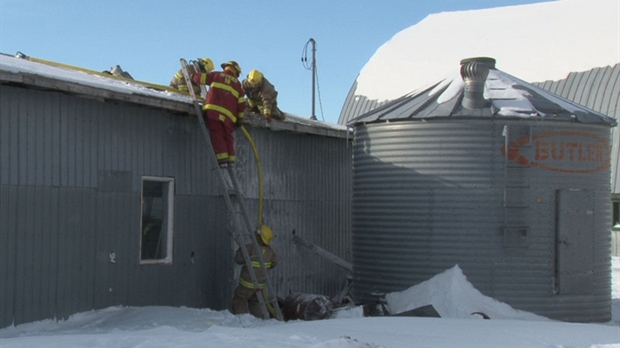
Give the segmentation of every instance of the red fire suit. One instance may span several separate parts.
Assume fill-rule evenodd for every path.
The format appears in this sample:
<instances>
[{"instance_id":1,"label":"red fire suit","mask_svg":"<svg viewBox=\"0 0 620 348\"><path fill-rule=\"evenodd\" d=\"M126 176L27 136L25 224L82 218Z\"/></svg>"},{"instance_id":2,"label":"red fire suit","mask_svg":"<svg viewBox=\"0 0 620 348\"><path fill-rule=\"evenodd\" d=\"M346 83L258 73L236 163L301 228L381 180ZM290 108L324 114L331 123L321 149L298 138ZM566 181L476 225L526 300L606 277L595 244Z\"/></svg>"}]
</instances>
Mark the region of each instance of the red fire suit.
<instances>
[{"instance_id":1,"label":"red fire suit","mask_svg":"<svg viewBox=\"0 0 620 348\"><path fill-rule=\"evenodd\" d=\"M219 164L228 163L234 163L236 159L234 141L234 126L238 121L244 117L245 103L244 92L240 82L233 74L227 71L214 71L205 73L196 73L192 75L192 79L196 84L210 86L203 108L203 116L209 128L212 144Z\"/></svg>"}]
</instances>

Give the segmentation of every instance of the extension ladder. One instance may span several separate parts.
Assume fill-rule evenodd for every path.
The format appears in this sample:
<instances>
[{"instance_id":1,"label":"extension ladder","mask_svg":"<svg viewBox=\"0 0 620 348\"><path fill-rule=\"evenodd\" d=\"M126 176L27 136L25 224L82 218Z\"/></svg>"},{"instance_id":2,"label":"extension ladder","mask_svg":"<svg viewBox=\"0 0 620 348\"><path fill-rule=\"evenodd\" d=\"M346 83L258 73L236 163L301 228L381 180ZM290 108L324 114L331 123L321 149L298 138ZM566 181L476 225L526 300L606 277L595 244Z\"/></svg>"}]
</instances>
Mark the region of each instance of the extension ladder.
<instances>
[{"instance_id":1,"label":"extension ladder","mask_svg":"<svg viewBox=\"0 0 620 348\"><path fill-rule=\"evenodd\" d=\"M283 320L282 313L278 303L276 295L267 272L262 253L258 252L258 258L261 270L266 279L258 279L253 267L251 257L248 251L247 245L252 244L257 252L261 250L257 241L254 235L254 230L250 222L238 181L233 167L220 168L211 142L210 135L205 122L202 116L200 104L193 90L190 77L187 70L188 65L185 59L181 58L182 71L190 94L192 98L196 115L205 138L211 163L216 169L216 176L226 204L231 215L234 230L231 234L241 250L252 280L254 286L264 319L268 319L270 313L279 320ZM261 282L265 283L265 288L261 289L259 285ZM230 181L226 181L225 174L229 177Z\"/></svg>"}]
</instances>

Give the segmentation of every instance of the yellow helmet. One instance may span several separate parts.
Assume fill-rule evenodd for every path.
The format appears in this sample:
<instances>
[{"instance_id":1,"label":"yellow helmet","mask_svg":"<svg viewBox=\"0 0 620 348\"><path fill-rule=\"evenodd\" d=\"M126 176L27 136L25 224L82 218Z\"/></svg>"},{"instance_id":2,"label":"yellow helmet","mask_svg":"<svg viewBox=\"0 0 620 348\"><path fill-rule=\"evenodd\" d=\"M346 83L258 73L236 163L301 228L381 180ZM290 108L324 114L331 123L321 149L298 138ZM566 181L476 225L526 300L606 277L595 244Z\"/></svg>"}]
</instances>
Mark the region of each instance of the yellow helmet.
<instances>
[{"instance_id":1,"label":"yellow helmet","mask_svg":"<svg viewBox=\"0 0 620 348\"><path fill-rule=\"evenodd\" d=\"M258 232L262 240L265 244L265 245L269 245L274 236L272 230L268 226L263 224L264 225L261 225L259 230Z\"/></svg>"},{"instance_id":2,"label":"yellow helmet","mask_svg":"<svg viewBox=\"0 0 620 348\"><path fill-rule=\"evenodd\" d=\"M249 73L248 78L248 82L249 82L253 85L257 85L261 83L263 79L263 75L260 71L256 70L253 70Z\"/></svg>"},{"instance_id":3,"label":"yellow helmet","mask_svg":"<svg viewBox=\"0 0 620 348\"><path fill-rule=\"evenodd\" d=\"M215 67L213 61L209 58L199 58L198 60L200 64L204 67L207 72L213 71Z\"/></svg>"}]
</instances>

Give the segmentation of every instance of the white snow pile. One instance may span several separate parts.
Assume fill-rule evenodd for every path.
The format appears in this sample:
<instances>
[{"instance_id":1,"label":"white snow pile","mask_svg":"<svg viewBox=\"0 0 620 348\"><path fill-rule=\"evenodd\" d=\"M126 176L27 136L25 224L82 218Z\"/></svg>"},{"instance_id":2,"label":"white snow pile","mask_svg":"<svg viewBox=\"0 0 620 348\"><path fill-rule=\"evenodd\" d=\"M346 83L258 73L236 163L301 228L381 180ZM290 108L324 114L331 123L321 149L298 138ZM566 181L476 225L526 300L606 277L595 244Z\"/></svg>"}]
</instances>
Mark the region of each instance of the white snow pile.
<instances>
[{"instance_id":1,"label":"white snow pile","mask_svg":"<svg viewBox=\"0 0 620 348\"><path fill-rule=\"evenodd\" d=\"M442 318L482 318L482 315L472 313L484 313L492 319L512 319L545 320L550 319L527 312L517 310L506 304L484 295L469 282L459 266L455 266L428 280L401 292L394 292L386 295L387 308L391 314L401 313L431 304Z\"/></svg>"},{"instance_id":2,"label":"white snow pile","mask_svg":"<svg viewBox=\"0 0 620 348\"><path fill-rule=\"evenodd\" d=\"M603 67L620 62L620 21L618 0L561 0L522 5L432 14L416 24L399 32L380 47L362 69L357 79L356 95L379 101L391 100L437 82L439 77L445 76L458 67L461 59L484 56L496 59L498 69L530 82L564 79L570 72L589 70L596 67Z\"/></svg>"}]
</instances>

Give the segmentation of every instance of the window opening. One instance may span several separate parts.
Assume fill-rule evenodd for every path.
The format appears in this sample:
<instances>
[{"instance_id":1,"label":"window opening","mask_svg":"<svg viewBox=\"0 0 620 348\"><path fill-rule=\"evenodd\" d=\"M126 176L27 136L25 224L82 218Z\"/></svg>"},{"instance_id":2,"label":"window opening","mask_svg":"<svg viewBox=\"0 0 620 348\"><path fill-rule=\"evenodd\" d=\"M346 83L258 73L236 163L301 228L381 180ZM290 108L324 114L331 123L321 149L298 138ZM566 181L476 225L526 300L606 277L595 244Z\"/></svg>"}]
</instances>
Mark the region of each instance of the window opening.
<instances>
[{"instance_id":1,"label":"window opening","mask_svg":"<svg viewBox=\"0 0 620 348\"><path fill-rule=\"evenodd\" d=\"M171 178L147 177L142 177L141 209L140 258L142 264L153 263L172 263L173 217L174 180Z\"/></svg>"}]
</instances>

